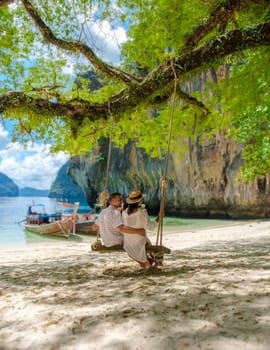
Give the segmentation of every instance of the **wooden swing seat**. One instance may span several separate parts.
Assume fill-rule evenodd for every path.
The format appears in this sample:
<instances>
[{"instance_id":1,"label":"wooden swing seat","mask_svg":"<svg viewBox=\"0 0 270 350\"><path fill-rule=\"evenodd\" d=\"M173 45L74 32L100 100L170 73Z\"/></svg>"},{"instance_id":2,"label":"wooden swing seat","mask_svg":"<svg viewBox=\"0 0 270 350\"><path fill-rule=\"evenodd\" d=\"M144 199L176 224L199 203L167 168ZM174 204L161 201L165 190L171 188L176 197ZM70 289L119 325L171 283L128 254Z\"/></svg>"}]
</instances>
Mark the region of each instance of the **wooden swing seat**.
<instances>
[{"instance_id":1,"label":"wooden swing seat","mask_svg":"<svg viewBox=\"0 0 270 350\"><path fill-rule=\"evenodd\" d=\"M104 246L101 242L100 240L97 240L91 244L91 247L92 251L103 252L101 253L118 252L125 252L125 250L123 248L123 246L119 245L108 247ZM164 246L156 245L148 245L147 243L146 248L146 252L149 253L153 253L170 254L171 252L172 251L168 248Z\"/></svg>"}]
</instances>

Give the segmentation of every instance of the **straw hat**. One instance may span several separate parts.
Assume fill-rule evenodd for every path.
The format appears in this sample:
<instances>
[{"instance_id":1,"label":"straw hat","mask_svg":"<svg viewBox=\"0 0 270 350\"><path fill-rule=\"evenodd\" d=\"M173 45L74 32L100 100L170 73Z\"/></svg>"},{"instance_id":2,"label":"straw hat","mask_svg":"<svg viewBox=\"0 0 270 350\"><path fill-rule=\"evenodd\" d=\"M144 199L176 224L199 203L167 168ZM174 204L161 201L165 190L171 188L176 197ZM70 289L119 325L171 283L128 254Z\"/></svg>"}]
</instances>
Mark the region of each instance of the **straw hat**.
<instances>
[{"instance_id":1,"label":"straw hat","mask_svg":"<svg viewBox=\"0 0 270 350\"><path fill-rule=\"evenodd\" d=\"M141 191L137 190L133 190L135 191L132 191L129 195L126 200L127 203L130 204L141 203L143 201L144 197Z\"/></svg>"}]
</instances>

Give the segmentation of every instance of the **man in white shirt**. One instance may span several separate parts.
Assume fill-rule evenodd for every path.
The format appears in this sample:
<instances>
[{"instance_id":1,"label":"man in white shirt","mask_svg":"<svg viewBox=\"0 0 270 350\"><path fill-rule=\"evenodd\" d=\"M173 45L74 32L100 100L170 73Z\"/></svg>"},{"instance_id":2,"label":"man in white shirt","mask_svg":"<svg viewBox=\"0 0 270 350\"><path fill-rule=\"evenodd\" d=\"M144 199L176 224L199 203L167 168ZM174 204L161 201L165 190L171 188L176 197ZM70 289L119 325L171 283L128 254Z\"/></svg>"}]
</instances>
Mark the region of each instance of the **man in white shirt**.
<instances>
[{"instance_id":1,"label":"man in white shirt","mask_svg":"<svg viewBox=\"0 0 270 350\"><path fill-rule=\"evenodd\" d=\"M93 226L94 229L99 229L99 233L102 239L103 243L106 247L110 247L118 245L123 245L123 234L137 234L145 236L145 229L137 229L126 226L123 223L121 214L122 204L122 197L120 193L116 192L110 195L109 202L109 206L105 209L102 210Z\"/></svg>"}]
</instances>

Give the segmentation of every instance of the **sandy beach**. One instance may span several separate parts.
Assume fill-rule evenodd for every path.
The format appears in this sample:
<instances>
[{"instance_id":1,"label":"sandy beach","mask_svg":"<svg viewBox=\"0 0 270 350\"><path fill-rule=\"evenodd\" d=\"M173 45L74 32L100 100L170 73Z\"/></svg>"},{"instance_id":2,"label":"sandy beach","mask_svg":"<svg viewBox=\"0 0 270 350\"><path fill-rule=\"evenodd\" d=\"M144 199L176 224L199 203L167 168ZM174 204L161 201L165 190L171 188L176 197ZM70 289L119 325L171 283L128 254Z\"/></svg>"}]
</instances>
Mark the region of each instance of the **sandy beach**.
<instances>
[{"instance_id":1,"label":"sandy beach","mask_svg":"<svg viewBox=\"0 0 270 350\"><path fill-rule=\"evenodd\" d=\"M191 349L206 350L269 350L270 343L270 221L253 221L236 225L178 233L164 234L164 245L172 249L172 253L165 256L163 268L144 271L124 253L103 253L91 252L89 241L57 241L50 243L1 248L0 253L0 350L138 350L142 349L171 350Z\"/></svg>"}]
</instances>

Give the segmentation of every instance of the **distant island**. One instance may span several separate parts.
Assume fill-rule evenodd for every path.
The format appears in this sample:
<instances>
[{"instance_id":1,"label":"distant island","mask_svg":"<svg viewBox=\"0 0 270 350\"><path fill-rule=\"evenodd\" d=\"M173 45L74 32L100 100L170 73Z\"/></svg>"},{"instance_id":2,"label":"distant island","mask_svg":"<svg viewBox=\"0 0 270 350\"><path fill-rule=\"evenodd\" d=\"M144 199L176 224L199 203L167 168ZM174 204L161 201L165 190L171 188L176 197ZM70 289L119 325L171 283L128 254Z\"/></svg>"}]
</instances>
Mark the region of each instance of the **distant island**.
<instances>
[{"instance_id":1,"label":"distant island","mask_svg":"<svg viewBox=\"0 0 270 350\"><path fill-rule=\"evenodd\" d=\"M69 161L59 169L57 176L52 185L50 189L39 189L30 187L26 187L20 188L16 185L14 181L6 175L0 172L0 197L43 197L54 198L60 201L76 201L85 202L85 194L77 184L73 182L71 178L67 174L69 163Z\"/></svg>"},{"instance_id":2,"label":"distant island","mask_svg":"<svg viewBox=\"0 0 270 350\"><path fill-rule=\"evenodd\" d=\"M44 190L32 188L30 187L26 187L22 188L19 188L19 193L18 195L22 197L33 197L48 197L49 195L49 189Z\"/></svg>"},{"instance_id":3,"label":"distant island","mask_svg":"<svg viewBox=\"0 0 270 350\"><path fill-rule=\"evenodd\" d=\"M20 196L27 197L48 197L49 195L49 189L44 190L28 187L20 188L15 184L13 180L6 175L0 172L0 197L16 197Z\"/></svg>"},{"instance_id":4,"label":"distant island","mask_svg":"<svg viewBox=\"0 0 270 350\"><path fill-rule=\"evenodd\" d=\"M0 196L3 197L17 197L19 192L19 188L18 187L13 181L13 180L4 174L0 172Z\"/></svg>"}]
</instances>

